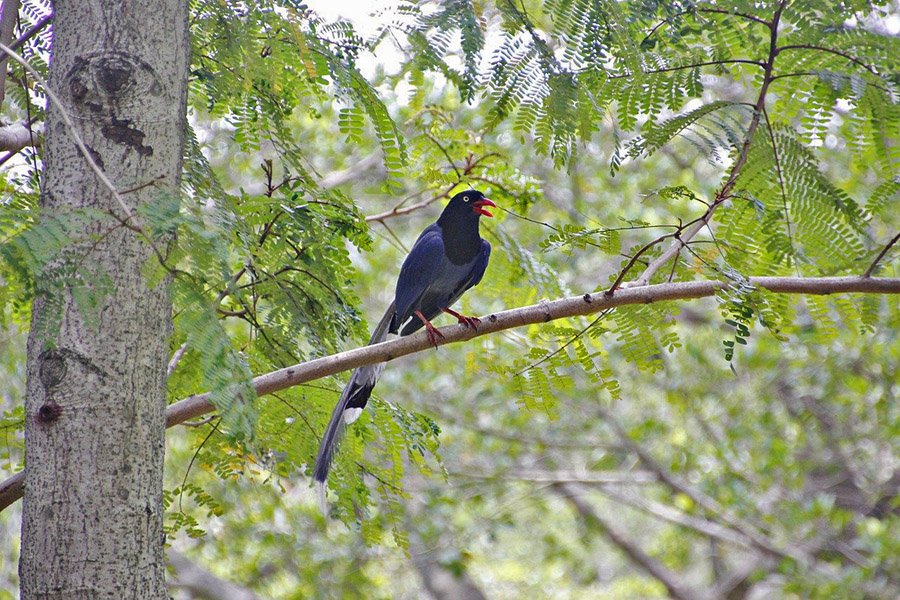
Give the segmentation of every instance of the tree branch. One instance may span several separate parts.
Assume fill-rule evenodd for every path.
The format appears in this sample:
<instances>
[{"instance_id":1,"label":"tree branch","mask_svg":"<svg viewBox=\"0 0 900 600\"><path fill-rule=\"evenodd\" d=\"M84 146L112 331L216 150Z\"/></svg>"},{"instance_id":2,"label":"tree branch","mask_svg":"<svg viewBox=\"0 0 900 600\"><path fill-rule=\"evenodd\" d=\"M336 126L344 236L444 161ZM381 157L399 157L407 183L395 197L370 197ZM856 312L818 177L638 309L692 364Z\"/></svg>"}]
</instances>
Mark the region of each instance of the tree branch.
<instances>
[{"instance_id":1,"label":"tree branch","mask_svg":"<svg viewBox=\"0 0 900 600\"><path fill-rule=\"evenodd\" d=\"M669 595L677 600L695 600L707 596L690 589L678 574L668 569L661 563L650 556L624 535L615 529L596 511L583 499L580 487L570 483L561 483L553 486L553 490L569 502L583 520L600 528L609 540L625 554L634 563L655 579L664 585Z\"/></svg>"},{"instance_id":2,"label":"tree branch","mask_svg":"<svg viewBox=\"0 0 900 600\"><path fill-rule=\"evenodd\" d=\"M482 319L477 331L458 324L440 328L443 337L437 340L437 346L464 341L510 329L564 318L588 315L619 306L710 297L729 286L728 282L712 280L694 281L660 284L618 290L608 298L603 291L550 301L490 314ZM252 382L258 395L264 395L362 366L387 361L434 347L425 332L421 331L412 335L323 357L258 376ZM787 277L750 277L750 284L776 293L825 295L841 293L900 294L900 278L867 278L846 276L813 278ZM200 393L176 402L166 408L167 428L213 411L209 393ZM19 499L22 493L20 473L0 483L0 510Z\"/></svg>"},{"instance_id":3,"label":"tree branch","mask_svg":"<svg viewBox=\"0 0 900 600\"><path fill-rule=\"evenodd\" d=\"M714 521L688 514L670 506L644 498L636 493L626 493L619 491L615 486L602 485L597 487L599 493L621 504L628 505L657 519L669 522L694 531L709 538L727 542L745 548L755 550L752 541L740 532L724 526Z\"/></svg>"},{"instance_id":4,"label":"tree branch","mask_svg":"<svg viewBox=\"0 0 900 600\"><path fill-rule=\"evenodd\" d=\"M474 471L454 471L449 474L467 479L515 481L525 481L537 483L575 483L588 485L607 484L630 485L647 485L656 483L658 479L655 473L645 470L630 471L624 470L594 471L562 470L512 469L495 473L481 473Z\"/></svg>"},{"instance_id":5,"label":"tree branch","mask_svg":"<svg viewBox=\"0 0 900 600\"><path fill-rule=\"evenodd\" d=\"M20 4L20 0L3 0L0 9L0 44L9 46L12 40ZM0 106L5 98L5 86L7 74L7 69L8 59L5 55L0 58Z\"/></svg>"},{"instance_id":6,"label":"tree branch","mask_svg":"<svg viewBox=\"0 0 900 600\"><path fill-rule=\"evenodd\" d=\"M794 45L788 45L778 48L779 52L787 50L811 50L829 53L839 56L865 69L865 70L878 77L883 77L875 68L856 57L848 53L828 47L806 44L796 44Z\"/></svg>"},{"instance_id":7,"label":"tree branch","mask_svg":"<svg viewBox=\"0 0 900 600\"><path fill-rule=\"evenodd\" d=\"M169 587L186 590L195 598L201 598L207 600L259 600L260 596L251 590L221 578L175 549L169 548L167 552L168 563L174 571L174 578L170 578L168 582Z\"/></svg>"},{"instance_id":8,"label":"tree branch","mask_svg":"<svg viewBox=\"0 0 900 600\"><path fill-rule=\"evenodd\" d=\"M753 546L769 554L792 559L803 565L815 565L816 560L807 550L794 546L781 547L772 542L759 528L727 510L715 499L690 484L682 478L678 477L663 466L646 450L633 440L614 416L604 408L598 407L596 409L607 424L613 429L624 445L636 454L645 467L657 474L660 480L673 491L685 495L709 514L714 515L720 521L747 538Z\"/></svg>"},{"instance_id":9,"label":"tree branch","mask_svg":"<svg viewBox=\"0 0 900 600\"><path fill-rule=\"evenodd\" d=\"M456 184L453 185L442 193L412 205L406 206L397 206L391 210L365 217L365 222L380 222L383 224L386 219L410 213L426 207L433 203L445 198L449 197L449 193Z\"/></svg>"},{"instance_id":10,"label":"tree branch","mask_svg":"<svg viewBox=\"0 0 900 600\"><path fill-rule=\"evenodd\" d=\"M0 127L0 151L16 153L27 146L40 146L40 137L35 135L25 123L15 123L10 125Z\"/></svg>"}]
</instances>

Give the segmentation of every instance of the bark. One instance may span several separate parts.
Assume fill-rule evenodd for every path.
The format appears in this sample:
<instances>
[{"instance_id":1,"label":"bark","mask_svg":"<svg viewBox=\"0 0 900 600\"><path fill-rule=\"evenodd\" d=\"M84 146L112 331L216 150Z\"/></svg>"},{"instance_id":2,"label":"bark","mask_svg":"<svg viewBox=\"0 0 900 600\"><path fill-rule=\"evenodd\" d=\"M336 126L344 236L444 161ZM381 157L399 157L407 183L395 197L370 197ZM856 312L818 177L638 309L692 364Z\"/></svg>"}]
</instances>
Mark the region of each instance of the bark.
<instances>
[{"instance_id":1,"label":"bark","mask_svg":"<svg viewBox=\"0 0 900 600\"><path fill-rule=\"evenodd\" d=\"M92 318L75 307L71 288L60 294L45 291L36 298L28 347L26 405L26 467L20 569L22 599L166 598L162 524L162 481L165 417L165 374L172 317L168 281L150 286L141 271L154 254L148 242L134 231L140 224L132 217L135 206L178 191L182 162L189 49L186 0L106 2L102 1L56 1L49 87L62 103L48 105L41 201L42 214L87 207L113 212L131 225L110 231L108 224L88 226L86 233L105 233L89 245L73 246L55 266L77 258L81 267L98 276L83 283L89 286L104 273L113 285ZM59 328L46 326L53 302L62 302L62 319ZM109 189L109 181L119 189L135 188L139 191L121 195Z\"/></svg>"},{"instance_id":2,"label":"bark","mask_svg":"<svg viewBox=\"0 0 900 600\"><path fill-rule=\"evenodd\" d=\"M20 4L19 0L3 0L0 4L0 43L8 47L11 43ZM8 63L8 57L3 53L0 57L0 105L2 105L5 95L5 87Z\"/></svg>"}]
</instances>

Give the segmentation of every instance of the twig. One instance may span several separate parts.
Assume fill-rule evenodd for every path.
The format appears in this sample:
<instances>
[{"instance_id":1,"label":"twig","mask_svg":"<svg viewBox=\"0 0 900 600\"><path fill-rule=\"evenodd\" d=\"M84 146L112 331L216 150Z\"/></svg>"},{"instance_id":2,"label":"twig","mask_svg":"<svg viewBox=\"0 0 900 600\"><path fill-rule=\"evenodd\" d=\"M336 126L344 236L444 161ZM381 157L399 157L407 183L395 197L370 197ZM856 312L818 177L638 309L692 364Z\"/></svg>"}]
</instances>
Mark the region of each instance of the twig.
<instances>
[{"instance_id":1,"label":"twig","mask_svg":"<svg viewBox=\"0 0 900 600\"><path fill-rule=\"evenodd\" d=\"M885 256L892 246L896 244L900 238L900 233L898 233L889 241L865 271L861 277L866 278L870 277L883 257Z\"/></svg>"},{"instance_id":2,"label":"twig","mask_svg":"<svg viewBox=\"0 0 900 600\"><path fill-rule=\"evenodd\" d=\"M664 265L678 254L682 248L699 232L707 226L713 214L718 207L731 197L731 193L748 158L753 138L761 120L769 87L771 83L775 59L779 51L777 44L779 23L785 2L779 4L771 22L766 22L770 32L769 56L763 64L764 68L763 81L754 107L754 111L738 156L730 171L728 178L702 217L684 231L680 232L678 238L656 259L650 263L639 277L628 285L632 286L646 286L654 274Z\"/></svg>"},{"instance_id":3,"label":"twig","mask_svg":"<svg viewBox=\"0 0 900 600\"><path fill-rule=\"evenodd\" d=\"M173 354L167 366L166 376L167 378L171 377L180 361L184 355L187 349L187 342L181 344L177 350Z\"/></svg>"},{"instance_id":4,"label":"twig","mask_svg":"<svg viewBox=\"0 0 900 600\"><path fill-rule=\"evenodd\" d=\"M51 13L38 20L34 25L27 30L18 38L9 45L9 49L14 51L16 50L47 26L53 19L53 13Z\"/></svg>"},{"instance_id":5,"label":"twig","mask_svg":"<svg viewBox=\"0 0 900 600\"><path fill-rule=\"evenodd\" d=\"M875 68L852 55L832 48L808 44L796 44L783 46L778 48L778 52L789 50L812 50L830 53L841 57L863 68L877 77L883 77Z\"/></svg>"},{"instance_id":6,"label":"twig","mask_svg":"<svg viewBox=\"0 0 900 600\"><path fill-rule=\"evenodd\" d=\"M403 215L422 209L440 200L448 197L450 192L456 184L455 184L442 193L420 202L406 207L396 207L388 211L364 217L366 222L379 222L383 223L386 219Z\"/></svg>"}]
</instances>

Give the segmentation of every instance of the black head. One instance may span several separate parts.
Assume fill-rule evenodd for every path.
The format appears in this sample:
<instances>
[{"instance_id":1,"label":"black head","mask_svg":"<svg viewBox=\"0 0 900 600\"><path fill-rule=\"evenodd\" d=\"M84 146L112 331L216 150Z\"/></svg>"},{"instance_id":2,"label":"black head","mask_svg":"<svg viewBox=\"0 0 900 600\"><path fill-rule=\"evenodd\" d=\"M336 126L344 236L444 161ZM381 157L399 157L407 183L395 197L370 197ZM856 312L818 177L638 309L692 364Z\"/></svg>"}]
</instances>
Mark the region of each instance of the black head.
<instances>
[{"instance_id":1,"label":"black head","mask_svg":"<svg viewBox=\"0 0 900 600\"><path fill-rule=\"evenodd\" d=\"M454 195L445 208L438 220L439 224L443 225L451 223L464 223L469 222L474 223L478 222L479 217L483 216L492 217L492 213L488 211L485 207L496 207L497 205L492 201L484 196L482 192L475 190L467 190Z\"/></svg>"}]
</instances>

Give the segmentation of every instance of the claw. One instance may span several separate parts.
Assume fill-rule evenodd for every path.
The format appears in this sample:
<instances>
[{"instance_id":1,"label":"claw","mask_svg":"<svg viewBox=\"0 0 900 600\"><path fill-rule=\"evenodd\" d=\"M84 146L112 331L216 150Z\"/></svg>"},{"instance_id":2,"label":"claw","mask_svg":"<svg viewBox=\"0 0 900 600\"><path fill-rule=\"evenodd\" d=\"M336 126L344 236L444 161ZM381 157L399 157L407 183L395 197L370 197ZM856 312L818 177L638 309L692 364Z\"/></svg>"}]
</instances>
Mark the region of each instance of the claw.
<instances>
[{"instance_id":1,"label":"claw","mask_svg":"<svg viewBox=\"0 0 900 600\"><path fill-rule=\"evenodd\" d=\"M480 318L468 316L459 313L449 308L442 308L441 310L446 313L451 315L457 318L459 323L464 325L476 331L478 326L481 322Z\"/></svg>"},{"instance_id":2,"label":"claw","mask_svg":"<svg viewBox=\"0 0 900 600\"><path fill-rule=\"evenodd\" d=\"M438 346L437 340L444 337L442 333L419 311L415 311L416 316L421 320L425 327L428 338L432 345L436 347Z\"/></svg>"}]
</instances>

